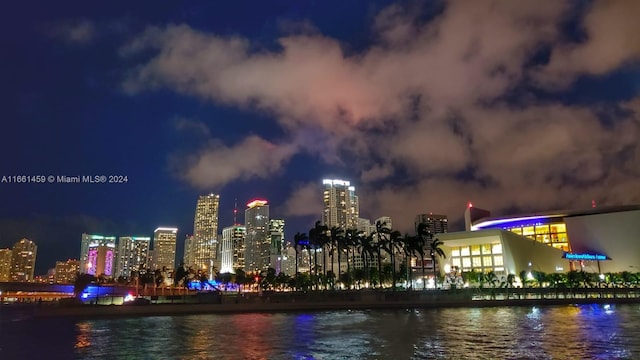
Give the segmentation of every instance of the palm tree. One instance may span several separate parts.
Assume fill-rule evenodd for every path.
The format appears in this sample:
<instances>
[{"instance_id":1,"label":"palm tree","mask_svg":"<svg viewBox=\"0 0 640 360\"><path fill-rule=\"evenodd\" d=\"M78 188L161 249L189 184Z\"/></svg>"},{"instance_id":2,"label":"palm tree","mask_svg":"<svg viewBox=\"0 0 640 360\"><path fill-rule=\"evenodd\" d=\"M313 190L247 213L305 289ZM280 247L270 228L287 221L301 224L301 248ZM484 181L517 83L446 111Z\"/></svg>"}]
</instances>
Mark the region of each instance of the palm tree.
<instances>
[{"instance_id":1,"label":"palm tree","mask_svg":"<svg viewBox=\"0 0 640 360\"><path fill-rule=\"evenodd\" d=\"M309 234L309 242L311 246L314 250L314 262L316 273L315 279L316 291L318 288L318 278L317 273L319 268L317 261L317 249L325 246L328 242L327 238L327 233L328 229L326 225L322 225L320 221L316 221L314 228L310 229Z\"/></svg>"},{"instance_id":2,"label":"palm tree","mask_svg":"<svg viewBox=\"0 0 640 360\"><path fill-rule=\"evenodd\" d=\"M396 252L402 252L402 234L398 231L391 231L387 242L383 243L384 250L389 254L391 262L392 284L392 290L395 291L396 283L396 265L395 256Z\"/></svg>"},{"instance_id":3,"label":"palm tree","mask_svg":"<svg viewBox=\"0 0 640 360\"><path fill-rule=\"evenodd\" d=\"M430 245L430 256L432 260L434 279L434 283L437 289L436 259L436 256L444 258L446 258L445 254L441 247L444 243L437 238L436 238L434 239L433 239Z\"/></svg>"},{"instance_id":4,"label":"palm tree","mask_svg":"<svg viewBox=\"0 0 640 360\"><path fill-rule=\"evenodd\" d=\"M333 255L334 251L337 251L338 257L338 269L337 278L340 282L341 270L341 254L343 246L344 246L345 234L344 230L340 227L335 226L330 229L330 241L333 247L332 252L332 259L331 270L335 273L333 263Z\"/></svg>"},{"instance_id":5,"label":"palm tree","mask_svg":"<svg viewBox=\"0 0 640 360\"><path fill-rule=\"evenodd\" d=\"M427 289L426 288L425 273L424 259L425 253L424 248L427 243L432 240L433 236L429 230L428 231L429 227L427 223L422 222L418 225L417 232L415 248L416 252L420 255L421 261L421 265L423 284L423 290Z\"/></svg>"},{"instance_id":6,"label":"palm tree","mask_svg":"<svg viewBox=\"0 0 640 360\"><path fill-rule=\"evenodd\" d=\"M357 247L363 262L364 266L365 275L365 279L371 284L370 264L371 266L370 262L373 258L376 249L374 244L373 235L367 235L369 236L364 236L359 239L359 243L355 246Z\"/></svg>"},{"instance_id":7,"label":"palm tree","mask_svg":"<svg viewBox=\"0 0 640 360\"><path fill-rule=\"evenodd\" d=\"M385 245L386 241L388 241L391 231L390 227L388 227L386 221L376 221L376 232L375 230L376 244L375 243L378 259L378 274L379 286L382 287L382 256L381 252Z\"/></svg>"},{"instance_id":8,"label":"palm tree","mask_svg":"<svg viewBox=\"0 0 640 360\"><path fill-rule=\"evenodd\" d=\"M409 275L412 274L410 260L416 253L420 254L421 249L420 248L420 242L418 236L411 236L406 233L403 240L404 248L404 255L405 259L404 260L406 267L407 274L407 279L406 279L409 284L409 289L412 289L412 276ZM421 252L424 254L424 251Z\"/></svg>"},{"instance_id":9,"label":"palm tree","mask_svg":"<svg viewBox=\"0 0 640 360\"><path fill-rule=\"evenodd\" d=\"M347 259L347 273L351 274L351 270L350 261L351 258L350 253L350 248L353 254L355 252L355 248L360 242L364 234L363 232L356 229L347 229L345 235L344 243L346 251Z\"/></svg>"}]
</instances>

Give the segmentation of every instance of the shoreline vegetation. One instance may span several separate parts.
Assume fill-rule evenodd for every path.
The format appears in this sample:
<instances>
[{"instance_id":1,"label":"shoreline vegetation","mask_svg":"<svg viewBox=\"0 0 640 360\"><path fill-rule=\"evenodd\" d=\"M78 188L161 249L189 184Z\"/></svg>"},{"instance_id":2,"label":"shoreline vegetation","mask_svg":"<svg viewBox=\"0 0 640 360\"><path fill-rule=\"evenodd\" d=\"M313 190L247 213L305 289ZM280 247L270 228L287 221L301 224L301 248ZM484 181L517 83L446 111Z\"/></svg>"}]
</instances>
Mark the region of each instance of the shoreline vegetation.
<instances>
[{"instance_id":1,"label":"shoreline vegetation","mask_svg":"<svg viewBox=\"0 0 640 360\"><path fill-rule=\"evenodd\" d=\"M271 312L288 312L350 310L416 309L472 307L532 306L586 304L612 304L629 303L640 304L640 289L613 289L609 288L589 289L582 288L570 290L519 288L509 290L468 288L464 289L415 291L408 292L368 291L332 291L310 292L264 292L260 294L226 294L210 293L175 297L165 296L152 297L149 305L92 305L82 304L66 305L62 303L31 305L32 315L38 318L73 317L84 318L107 318L141 316L158 316Z\"/></svg>"}]
</instances>

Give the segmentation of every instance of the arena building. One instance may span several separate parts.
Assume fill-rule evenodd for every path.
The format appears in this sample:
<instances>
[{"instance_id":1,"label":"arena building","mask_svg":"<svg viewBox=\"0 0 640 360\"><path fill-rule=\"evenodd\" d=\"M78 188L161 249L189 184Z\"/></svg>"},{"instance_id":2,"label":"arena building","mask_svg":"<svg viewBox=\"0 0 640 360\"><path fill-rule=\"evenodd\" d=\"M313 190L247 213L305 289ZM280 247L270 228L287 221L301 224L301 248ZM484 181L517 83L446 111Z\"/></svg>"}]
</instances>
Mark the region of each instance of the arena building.
<instances>
[{"instance_id":1,"label":"arena building","mask_svg":"<svg viewBox=\"0 0 640 360\"><path fill-rule=\"evenodd\" d=\"M445 266L459 267L461 271L487 271L492 270L499 274L517 274L523 270L535 270L545 272L565 272L569 270L581 270L600 273L629 271L640 272L640 205L592 208L585 210L558 211L498 217L491 217L488 211L476 208L470 205L465 213L466 227L471 231L443 234L437 236L444 242L443 249L448 258L441 262L441 271L445 271Z\"/></svg>"}]
</instances>

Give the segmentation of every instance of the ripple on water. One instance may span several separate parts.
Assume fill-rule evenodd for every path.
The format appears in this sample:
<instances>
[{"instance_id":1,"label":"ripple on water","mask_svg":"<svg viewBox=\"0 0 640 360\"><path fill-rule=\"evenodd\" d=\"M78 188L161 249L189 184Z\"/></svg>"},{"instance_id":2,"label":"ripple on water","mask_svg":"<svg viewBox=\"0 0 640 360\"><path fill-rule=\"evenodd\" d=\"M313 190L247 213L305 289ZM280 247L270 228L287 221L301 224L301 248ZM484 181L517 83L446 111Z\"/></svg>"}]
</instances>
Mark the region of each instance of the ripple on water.
<instances>
[{"instance_id":1,"label":"ripple on water","mask_svg":"<svg viewBox=\"0 0 640 360\"><path fill-rule=\"evenodd\" d=\"M21 354L29 358L45 358L55 352L74 354L64 358L90 359L378 359L558 359L569 358L592 359L640 359L640 305L620 305L608 307L586 305L580 306L534 307L376 311L334 311L303 313L173 316L86 320L60 320L56 322L21 321L0 336L0 358L14 358ZM43 344L33 347L33 336L28 334L37 334ZM6 321L0 324L5 329Z\"/></svg>"}]
</instances>

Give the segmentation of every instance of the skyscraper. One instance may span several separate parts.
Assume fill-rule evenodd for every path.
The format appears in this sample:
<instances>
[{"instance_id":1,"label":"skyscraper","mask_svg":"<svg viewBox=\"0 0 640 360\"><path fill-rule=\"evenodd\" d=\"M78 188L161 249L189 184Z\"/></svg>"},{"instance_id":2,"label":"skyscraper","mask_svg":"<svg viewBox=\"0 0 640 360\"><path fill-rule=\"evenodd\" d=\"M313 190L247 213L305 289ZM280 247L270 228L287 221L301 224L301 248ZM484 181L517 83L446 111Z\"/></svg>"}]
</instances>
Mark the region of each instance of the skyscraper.
<instances>
[{"instance_id":1,"label":"skyscraper","mask_svg":"<svg viewBox=\"0 0 640 360\"><path fill-rule=\"evenodd\" d=\"M245 223L246 229L245 272L251 272L260 271L268 269L269 265L270 239L268 231L269 215L269 207L266 200L255 200L248 203L245 212Z\"/></svg>"},{"instance_id":2,"label":"skyscraper","mask_svg":"<svg viewBox=\"0 0 640 360\"><path fill-rule=\"evenodd\" d=\"M118 242L118 251L116 264L116 270L115 277L122 276L130 279L132 271L139 271L148 267L148 263L150 244L151 240L150 237L126 236L120 236Z\"/></svg>"},{"instance_id":3,"label":"skyscraper","mask_svg":"<svg viewBox=\"0 0 640 360\"><path fill-rule=\"evenodd\" d=\"M12 250L8 248L4 249L0 249L0 282L6 282L10 281L11 268L12 256Z\"/></svg>"},{"instance_id":4,"label":"skyscraper","mask_svg":"<svg viewBox=\"0 0 640 360\"><path fill-rule=\"evenodd\" d=\"M194 220L194 229L193 240L190 244L189 249L189 254L184 257L189 260L188 264L186 261L185 265L191 266L196 270L205 270L211 279L214 275L214 267L220 269L220 264L218 258L217 240L218 225L219 195L213 194L209 194L200 196L197 202Z\"/></svg>"},{"instance_id":5,"label":"skyscraper","mask_svg":"<svg viewBox=\"0 0 640 360\"><path fill-rule=\"evenodd\" d=\"M175 269L176 245L178 228L163 227L159 227L154 231L153 246L153 259L152 270L159 269L166 269L169 273Z\"/></svg>"},{"instance_id":6,"label":"skyscraper","mask_svg":"<svg viewBox=\"0 0 640 360\"><path fill-rule=\"evenodd\" d=\"M95 267L96 263L89 262L90 248L96 251L96 254L93 252L90 253L96 255L97 255L97 247L104 246L115 250L116 236L110 236L94 235L83 233L81 241L81 250L79 259L80 261L80 273L88 273L95 274L95 268L89 272L91 266ZM108 265L109 269L113 267L113 257ZM104 250L101 254L108 255ZM94 262L98 259L95 257ZM111 254L113 256L112 251Z\"/></svg>"},{"instance_id":7,"label":"skyscraper","mask_svg":"<svg viewBox=\"0 0 640 360\"><path fill-rule=\"evenodd\" d=\"M194 236L192 235L187 235L185 238L183 253L183 259L182 263L183 265L187 265L187 269L191 264L194 264L193 257L192 246L193 248Z\"/></svg>"},{"instance_id":8,"label":"skyscraper","mask_svg":"<svg viewBox=\"0 0 640 360\"><path fill-rule=\"evenodd\" d=\"M284 250L284 231L285 221L282 219L269 219L270 253L269 267L276 269L276 274L282 272L282 258L285 254L283 250Z\"/></svg>"},{"instance_id":9,"label":"skyscraper","mask_svg":"<svg viewBox=\"0 0 640 360\"><path fill-rule=\"evenodd\" d=\"M428 213L430 214L420 214L416 215L415 222L415 229L417 233L419 224L425 223L428 231L433 235L441 233L446 233L448 230L448 220L446 215L439 215Z\"/></svg>"},{"instance_id":10,"label":"skyscraper","mask_svg":"<svg viewBox=\"0 0 640 360\"><path fill-rule=\"evenodd\" d=\"M222 234L222 240L220 244L221 265L220 270L221 273L235 273L235 269L240 268L244 268L244 254L245 250L246 228L241 225L233 225L235 226L224 227Z\"/></svg>"},{"instance_id":11,"label":"skyscraper","mask_svg":"<svg viewBox=\"0 0 640 360\"><path fill-rule=\"evenodd\" d=\"M10 279L14 282L26 282L33 281L37 249L37 247L35 243L25 238L23 238L13 246L12 253Z\"/></svg>"},{"instance_id":12,"label":"skyscraper","mask_svg":"<svg viewBox=\"0 0 640 360\"><path fill-rule=\"evenodd\" d=\"M345 229L354 229L358 227L359 209L358 198L355 192L355 187L350 185L349 181L334 179L324 179L323 182L324 187L323 196L324 207L322 220L324 225L330 228L336 226Z\"/></svg>"}]
</instances>

